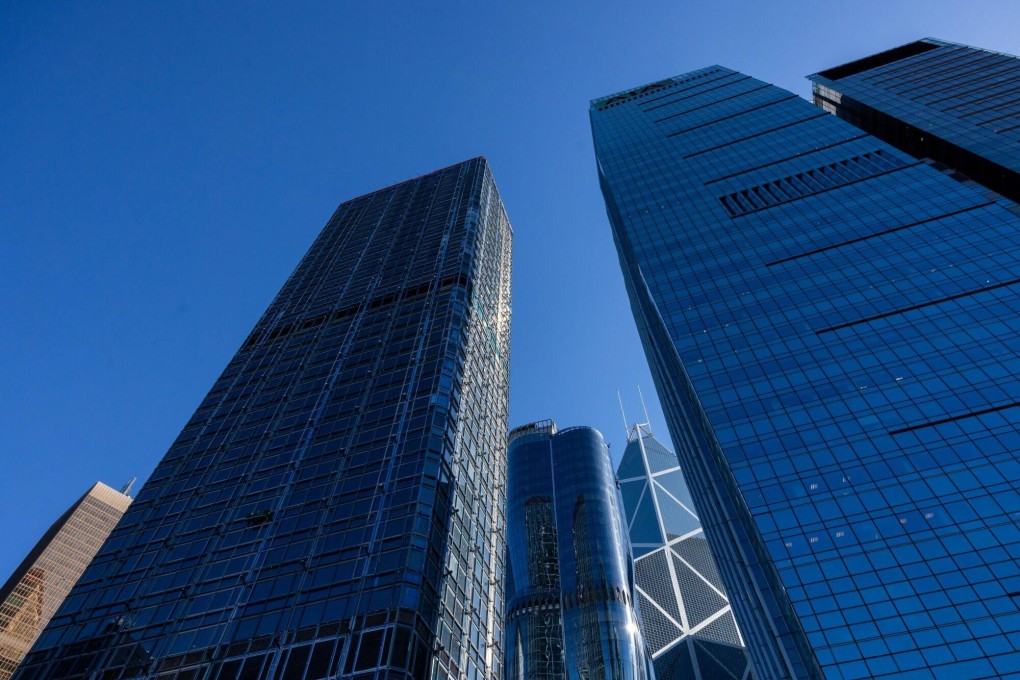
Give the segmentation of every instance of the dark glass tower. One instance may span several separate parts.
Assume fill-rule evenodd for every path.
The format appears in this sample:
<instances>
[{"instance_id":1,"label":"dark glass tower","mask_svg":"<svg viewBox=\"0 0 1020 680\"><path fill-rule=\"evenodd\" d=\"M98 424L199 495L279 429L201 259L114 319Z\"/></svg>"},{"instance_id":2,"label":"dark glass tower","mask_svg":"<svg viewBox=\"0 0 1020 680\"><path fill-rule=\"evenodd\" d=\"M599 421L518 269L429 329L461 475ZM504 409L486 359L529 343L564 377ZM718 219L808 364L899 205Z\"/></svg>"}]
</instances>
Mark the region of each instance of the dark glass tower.
<instances>
[{"instance_id":1,"label":"dark glass tower","mask_svg":"<svg viewBox=\"0 0 1020 680\"><path fill-rule=\"evenodd\" d=\"M657 680L711 680L715 678L732 678L739 680L750 677L750 668L722 581L706 540L681 468L675 454L654 437L648 422L632 426L617 472L634 561L637 601L642 621L642 629L651 651Z\"/></svg>"},{"instance_id":2,"label":"dark glass tower","mask_svg":"<svg viewBox=\"0 0 1020 680\"><path fill-rule=\"evenodd\" d=\"M1020 460L1020 359L1020 222L1011 203L960 182L784 90L717 65L591 102L591 116L599 175L633 310L677 452L758 678L993 678L1019 670L1012 639L1020 625L1015 593L1020 592Z\"/></svg>"},{"instance_id":3,"label":"dark glass tower","mask_svg":"<svg viewBox=\"0 0 1020 680\"><path fill-rule=\"evenodd\" d=\"M506 611L507 680L553 680L566 679L647 680L650 665L633 604L633 573L609 451L598 431L584 426L558 431L551 420L516 428L510 435L507 514L508 534L507 602Z\"/></svg>"},{"instance_id":4,"label":"dark glass tower","mask_svg":"<svg viewBox=\"0 0 1020 680\"><path fill-rule=\"evenodd\" d=\"M511 230L486 161L479 158L342 203L199 407L15 676L18 680L139 678L190 680L461 677L494 678L501 676L508 348L509 344Z\"/></svg>"},{"instance_id":5,"label":"dark glass tower","mask_svg":"<svg viewBox=\"0 0 1020 680\"><path fill-rule=\"evenodd\" d=\"M811 75L815 104L912 155L939 161L1014 201L1020 200L1020 58L931 38L926 38Z\"/></svg>"}]
</instances>

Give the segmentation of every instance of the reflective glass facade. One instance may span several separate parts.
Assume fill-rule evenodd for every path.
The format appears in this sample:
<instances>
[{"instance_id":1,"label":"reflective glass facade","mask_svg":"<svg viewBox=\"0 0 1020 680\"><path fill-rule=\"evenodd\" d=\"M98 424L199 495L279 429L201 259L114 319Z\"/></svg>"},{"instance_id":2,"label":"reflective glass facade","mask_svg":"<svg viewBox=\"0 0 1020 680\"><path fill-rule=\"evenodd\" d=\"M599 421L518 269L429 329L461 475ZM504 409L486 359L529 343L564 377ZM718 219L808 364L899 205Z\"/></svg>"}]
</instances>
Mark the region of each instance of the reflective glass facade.
<instances>
[{"instance_id":1,"label":"reflective glass facade","mask_svg":"<svg viewBox=\"0 0 1020 680\"><path fill-rule=\"evenodd\" d=\"M212 388L15 676L17 680L151 678L186 680L238 680L352 678L495 678L501 676L508 349L509 345L511 230L487 164L478 158L342 203Z\"/></svg>"},{"instance_id":2,"label":"reflective glass facade","mask_svg":"<svg viewBox=\"0 0 1020 680\"><path fill-rule=\"evenodd\" d=\"M48 530L0 590L0 680L9 680L42 631L123 515L132 500L129 496L98 482L70 507Z\"/></svg>"},{"instance_id":3,"label":"reflective glass facade","mask_svg":"<svg viewBox=\"0 0 1020 680\"><path fill-rule=\"evenodd\" d=\"M657 680L709 680L732 677L741 680L750 677L750 667L715 560L712 556L676 455L654 437L648 424L633 425L617 471L635 566L636 599L642 620L642 629L652 655Z\"/></svg>"},{"instance_id":4,"label":"reflective glass facade","mask_svg":"<svg viewBox=\"0 0 1020 680\"><path fill-rule=\"evenodd\" d=\"M506 619L506 680L588 679L648 680L650 665L633 604L633 574L609 452L599 432L584 426L558 431L551 420L516 428L511 434L508 457L508 553Z\"/></svg>"},{"instance_id":5,"label":"reflective glass facade","mask_svg":"<svg viewBox=\"0 0 1020 680\"><path fill-rule=\"evenodd\" d=\"M947 165L1015 201L1020 200L1020 58L935 39L927 38L811 75L815 104L916 157L929 158Z\"/></svg>"},{"instance_id":6,"label":"reflective glass facade","mask_svg":"<svg viewBox=\"0 0 1020 680\"><path fill-rule=\"evenodd\" d=\"M1020 565L1020 494L1020 380L1020 302L1020 222L1013 203L967 185L783 90L724 67L714 66L591 102L591 116L599 175L633 310L678 455L756 673L759 678L982 678L1018 673Z\"/></svg>"}]
</instances>

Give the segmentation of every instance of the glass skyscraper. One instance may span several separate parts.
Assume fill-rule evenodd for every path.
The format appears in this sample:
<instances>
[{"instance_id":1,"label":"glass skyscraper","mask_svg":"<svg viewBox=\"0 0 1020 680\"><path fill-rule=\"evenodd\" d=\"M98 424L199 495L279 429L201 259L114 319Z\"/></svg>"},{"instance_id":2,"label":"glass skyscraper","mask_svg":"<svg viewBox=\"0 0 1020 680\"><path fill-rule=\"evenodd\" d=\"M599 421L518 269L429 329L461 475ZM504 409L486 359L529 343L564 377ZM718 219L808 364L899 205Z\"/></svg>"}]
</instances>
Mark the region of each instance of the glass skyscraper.
<instances>
[{"instance_id":1,"label":"glass skyscraper","mask_svg":"<svg viewBox=\"0 0 1020 680\"><path fill-rule=\"evenodd\" d=\"M487 163L478 158L342 203L198 408L15 676L19 680L159 678L163 680L235 680L355 678L501 677L506 443L510 314L511 229Z\"/></svg>"},{"instance_id":2,"label":"glass skyscraper","mask_svg":"<svg viewBox=\"0 0 1020 680\"><path fill-rule=\"evenodd\" d=\"M510 433L508 460L508 552L506 618L506 680L647 680L650 665L633 602L633 570L608 448L599 432L589 427L574 427L559 431L551 420L518 427Z\"/></svg>"},{"instance_id":3,"label":"glass skyscraper","mask_svg":"<svg viewBox=\"0 0 1020 680\"><path fill-rule=\"evenodd\" d=\"M131 502L127 486L120 492L98 481L52 525L0 589L0 680L8 680L118 522Z\"/></svg>"},{"instance_id":4,"label":"glass skyscraper","mask_svg":"<svg viewBox=\"0 0 1020 680\"><path fill-rule=\"evenodd\" d=\"M733 678L740 680L750 677L750 667L721 579L694 508L694 504L675 454L654 437L648 422L632 426L617 472L634 561L635 581L643 631L651 652L657 680L712 680L716 678Z\"/></svg>"},{"instance_id":5,"label":"glass skyscraper","mask_svg":"<svg viewBox=\"0 0 1020 680\"><path fill-rule=\"evenodd\" d=\"M926 38L810 75L815 104L912 155L940 162L1016 202L1020 199L1020 58L931 38Z\"/></svg>"},{"instance_id":6,"label":"glass skyscraper","mask_svg":"<svg viewBox=\"0 0 1020 680\"><path fill-rule=\"evenodd\" d=\"M631 303L675 446L758 678L984 678L1018 673L1020 518L1020 380L1020 222L1012 202L965 183L781 89L717 65L592 101L590 110L599 176Z\"/></svg>"}]
</instances>

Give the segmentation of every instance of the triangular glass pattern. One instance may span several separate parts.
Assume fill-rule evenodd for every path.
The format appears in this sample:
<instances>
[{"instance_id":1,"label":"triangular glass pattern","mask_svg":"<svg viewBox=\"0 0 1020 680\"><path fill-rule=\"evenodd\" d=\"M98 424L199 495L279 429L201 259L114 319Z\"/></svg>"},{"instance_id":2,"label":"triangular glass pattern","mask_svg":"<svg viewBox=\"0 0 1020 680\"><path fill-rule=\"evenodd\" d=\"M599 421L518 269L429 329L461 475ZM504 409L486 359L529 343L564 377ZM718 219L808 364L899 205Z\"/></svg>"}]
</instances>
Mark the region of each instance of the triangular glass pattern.
<instances>
[{"instance_id":1,"label":"triangular glass pattern","mask_svg":"<svg viewBox=\"0 0 1020 680\"><path fill-rule=\"evenodd\" d=\"M634 559L636 560L651 552L661 548L653 547L636 547L632 546L631 552Z\"/></svg>"},{"instance_id":2,"label":"triangular glass pattern","mask_svg":"<svg viewBox=\"0 0 1020 680\"><path fill-rule=\"evenodd\" d=\"M681 629L672 624L643 594L637 593L641 619L641 628L648 644L653 653L664 647L678 638L683 634Z\"/></svg>"},{"instance_id":3,"label":"triangular glass pattern","mask_svg":"<svg viewBox=\"0 0 1020 680\"><path fill-rule=\"evenodd\" d=\"M746 657L742 649L736 649L744 658L742 665L738 669L729 667L733 660L728 650L732 649L719 644L703 642L695 639L694 645L700 672L703 678L710 678L722 680L741 680L744 666L746 666Z\"/></svg>"},{"instance_id":4,"label":"triangular glass pattern","mask_svg":"<svg viewBox=\"0 0 1020 680\"><path fill-rule=\"evenodd\" d=\"M633 517L636 510L643 491L648 483L642 479L629 482L621 482L620 489L628 525Z\"/></svg>"},{"instance_id":5,"label":"triangular glass pattern","mask_svg":"<svg viewBox=\"0 0 1020 680\"><path fill-rule=\"evenodd\" d=\"M675 454L668 449L656 439L649 437L643 440L649 466L653 474L662 471L679 466L680 464Z\"/></svg>"},{"instance_id":6,"label":"triangular glass pattern","mask_svg":"<svg viewBox=\"0 0 1020 680\"><path fill-rule=\"evenodd\" d=\"M678 559L674 557L673 561L681 591L681 598L688 620L689 625L693 628L728 605L727 601L717 593L703 580Z\"/></svg>"},{"instance_id":7,"label":"triangular glass pattern","mask_svg":"<svg viewBox=\"0 0 1020 680\"><path fill-rule=\"evenodd\" d=\"M705 639L736 646L740 646L740 639L734 619L731 615L723 615L697 632L694 636L699 639Z\"/></svg>"},{"instance_id":8,"label":"triangular glass pattern","mask_svg":"<svg viewBox=\"0 0 1020 680\"><path fill-rule=\"evenodd\" d=\"M631 542L637 544L645 544L649 543L662 544L663 539L651 494L646 493L639 504L634 516L630 531Z\"/></svg>"},{"instance_id":9,"label":"triangular glass pattern","mask_svg":"<svg viewBox=\"0 0 1020 680\"><path fill-rule=\"evenodd\" d=\"M647 437L628 443L618 468L620 482L620 496L628 522L636 585L641 589L635 593L642 619L642 630L653 654L656 676L661 680L712 680L719 678L743 679L748 666L732 614L724 610L728 605L719 573L704 536L690 492L676 456L659 441ZM705 658L699 674L695 672L693 656L696 652L695 640L704 645L698 655ZM710 623L696 635L685 638L684 621L693 628L710 619ZM664 547L663 530L673 543ZM669 561L673 564L679 585L669 570ZM681 541L677 540L681 536L691 536ZM651 474L645 467L646 458ZM640 446L645 446L644 458Z\"/></svg>"},{"instance_id":10,"label":"triangular glass pattern","mask_svg":"<svg viewBox=\"0 0 1020 680\"><path fill-rule=\"evenodd\" d=\"M666 548L650 554L635 562L635 583L678 623L682 623L672 578L669 570Z\"/></svg>"},{"instance_id":11,"label":"triangular glass pattern","mask_svg":"<svg viewBox=\"0 0 1020 680\"><path fill-rule=\"evenodd\" d=\"M724 592L724 587L704 534L702 533L670 546L674 551L717 588Z\"/></svg>"},{"instance_id":12,"label":"triangular glass pattern","mask_svg":"<svg viewBox=\"0 0 1020 680\"><path fill-rule=\"evenodd\" d=\"M646 476L647 472L642 459L639 442L635 440L629 443L625 449L619 466L617 470L617 476L620 480L638 477Z\"/></svg>"},{"instance_id":13,"label":"triangular glass pattern","mask_svg":"<svg viewBox=\"0 0 1020 680\"><path fill-rule=\"evenodd\" d=\"M678 470L671 472L663 473L655 477L655 481L659 484L683 504L696 514L698 513L683 474L682 470Z\"/></svg>"},{"instance_id":14,"label":"triangular glass pattern","mask_svg":"<svg viewBox=\"0 0 1020 680\"><path fill-rule=\"evenodd\" d=\"M695 674L691 657L692 653L691 649L692 643L686 641L667 650L660 656L653 661L657 680L704 680Z\"/></svg>"},{"instance_id":15,"label":"triangular glass pattern","mask_svg":"<svg viewBox=\"0 0 1020 680\"><path fill-rule=\"evenodd\" d=\"M700 521L660 489L656 488L656 493L659 509L667 536L671 540L700 529Z\"/></svg>"}]
</instances>

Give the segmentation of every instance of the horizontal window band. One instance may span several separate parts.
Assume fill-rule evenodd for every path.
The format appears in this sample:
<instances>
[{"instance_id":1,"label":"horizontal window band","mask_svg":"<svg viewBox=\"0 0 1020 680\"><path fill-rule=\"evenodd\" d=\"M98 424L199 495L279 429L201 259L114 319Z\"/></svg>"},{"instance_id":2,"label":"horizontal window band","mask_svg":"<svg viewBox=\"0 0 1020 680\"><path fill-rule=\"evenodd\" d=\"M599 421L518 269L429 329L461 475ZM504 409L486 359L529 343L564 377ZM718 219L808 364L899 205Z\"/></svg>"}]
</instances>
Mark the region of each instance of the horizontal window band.
<instances>
[{"instance_id":1,"label":"horizontal window band","mask_svg":"<svg viewBox=\"0 0 1020 680\"><path fill-rule=\"evenodd\" d=\"M969 106L976 106L988 101L997 99L1015 92L1018 78L1011 79L993 84L985 85L983 90L972 94L982 94L978 98L961 101L951 106L940 107L940 111L947 112ZM967 113L959 114L958 118L964 118L984 112L998 109L1016 104L1016 100L997 104ZM991 91L990 95L985 93Z\"/></svg>"},{"instance_id":2,"label":"horizontal window band","mask_svg":"<svg viewBox=\"0 0 1020 680\"><path fill-rule=\"evenodd\" d=\"M270 343L294 333L316 328L327 322L338 322L355 316L363 309L377 309L386 305L422 296L435 289L444 290L454 286L467 288L470 296L470 288L467 274L445 276L437 285L432 280L416 286L374 298L369 301L346 307L331 313L323 313L304 321L294 321L274 329L264 336L259 333L253 333L241 347L241 351L251 349L263 340Z\"/></svg>"},{"instance_id":3,"label":"horizontal window band","mask_svg":"<svg viewBox=\"0 0 1020 680\"><path fill-rule=\"evenodd\" d=\"M1020 99L1014 99L992 106L965 113L956 114L956 117L961 119L966 118L983 113L1005 109L1013 109L1020 103ZM966 102L950 107L943 109L943 111L947 112L954 109L970 105L980 104L982 100L975 100L977 101ZM1002 97L1004 93L996 93L988 97L990 98ZM1005 116L1011 115L1015 112L1011 110ZM992 121L986 121L976 124L981 124Z\"/></svg>"},{"instance_id":4,"label":"horizontal window band","mask_svg":"<svg viewBox=\"0 0 1020 680\"><path fill-rule=\"evenodd\" d=\"M1020 104L1020 100L1015 100L1002 107L984 109L976 111L971 114L961 114L958 118L962 118L968 115L976 115L993 111L997 111L1001 108L1008 109L1006 112L991 118L974 123L975 125L984 126L988 126L1001 120L1008 119L1017 115L1018 109Z\"/></svg>"},{"instance_id":5,"label":"horizontal window band","mask_svg":"<svg viewBox=\"0 0 1020 680\"><path fill-rule=\"evenodd\" d=\"M688 128L669 133L666 137L674 137L692 132L696 130L741 116L751 114L775 105L784 103L796 99L800 98L796 95L792 95L751 108L723 117L719 118Z\"/></svg>"},{"instance_id":6,"label":"horizontal window band","mask_svg":"<svg viewBox=\"0 0 1020 680\"><path fill-rule=\"evenodd\" d=\"M842 103L833 100L823 95L816 93L813 94L814 99L819 100L832 106L838 109L838 108L842 107ZM844 97L845 99L849 99L849 97ZM817 101L815 103L817 106Z\"/></svg>"},{"instance_id":7,"label":"horizontal window band","mask_svg":"<svg viewBox=\"0 0 1020 680\"><path fill-rule=\"evenodd\" d=\"M982 82L979 86L963 92L953 93L930 102L923 102L923 105L946 112L950 110L945 103L958 102L953 108L967 106L976 106L1015 91L1020 77L1013 77L1006 83L998 83L991 85ZM1004 84L1008 86L987 95L988 91Z\"/></svg>"},{"instance_id":8,"label":"horizontal window band","mask_svg":"<svg viewBox=\"0 0 1020 680\"><path fill-rule=\"evenodd\" d=\"M889 431L889 435L895 435L930 427L933 427L952 422L969 418L976 417L1009 409L1011 408L1020 407L1020 402L1013 402L1013 403L984 409L972 412L944 418L937 420L901 428Z\"/></svg>"},{"instance_id":9,"label":"horizontal window band","mask_svg":"<svg viewBox=\"0 0 1020 680\"><path fill-rule=\"evenodd\" d=\"M822 112L817 115L802 119L797 120L777 127L761 131L757 133L736 139L705 149L700 150L684 156L684 159L688 159L742 142L746 141L804 123L832 115L826 112Z\"/></svg>"},{"instance_id":10,"label":"horizontal window band","mask_svg":"<svg viewBox=\"0 0 1020 680\"><path fill-rule=\"evenodd\" d=\"M677 117L681 116L713 106L739 97L766 89L773 86L765 83L764 85L747 90L691 108L655 120L654 123L661 123ZM711 89L717 89L741 82L743 80L738 80ZM712 91L707 89L705 92Z\"/></svg>"},{"instance_id":11,"label":"horizontal window band","mask_svg":"<svg viewBox=\"0 0 1020 680\"><path fill-rule=\"evenodd\" d=\"M867 134L861 134L824 146L805 151L767 163L707 181L703 184L707 186L728 179L759 170L807 155L832 148L853 141L867 137Z\"/></svg>"},{"instance_id":12,"label":"horizontal window band","mask_svg":"<svg viewBox=\"0 0 1020 680\"><path fill-rule=\"evenodd\" d=\"M626 604L631 604L630 595L626 590L617 586L611 585L603 580L603 582L592 586L585 590L572 594L567 594L562 597L561 604L564 611L593 604L613 602L620 602Z\"/></svg>"},{"instance_id":13,"label":"horizontal window band","mask_svg":"<svg viewBox=\"0 0 1020 680\"><path fill-rule=\"evenodd\" d=\"M1003 128L998 129L994 131L997 134L1001 134L1015 130L1015 129L1020 128L1020 124L1016 124L1018 125L1013 125L1009 127Z\"/></svg>"},{"instance_id":14,"label":"horizontal window band","mask_svg":"<svg viewBox=\"0 0 1020 680\"><path fill-rule=\"evenodd\" d=\"M986 201L970 207L964 208L940 215L901 225L860 237L822 247L796 255L787 257L767 263L766 267L770 267L860 242L937 221L992 205L995 201Z\"/></svg>"},{"instance_id":15,"label":"horizontal window band","mask_svg":"<svg viewBox=\"0 0 1020 680\"><path fill-rule=\"evenodd\" d=\"M922 165L922 161L915 162L899 166L879 172L847 182L824 188L797 196L784 201L749 210L736 214L729 210L731 216L735 219L759 212L791 203L796 201L850 186L895 172Z\"/></svg>"},{"instance_id":16,"label":"horizontal window band","mask_svg":"<svg viewBox=\"0 0 1020 680\"><path fill-rule=\"evenodd\" d=\"M554 595L540 592L526 596L520 600L513 601L508 608L507 617L512 618L533 609L560 609L560 597L558 593Z\"/></svg>"},{"instance_id":17,"label":"horizontal window band","mask_svg":"<svg viewBox=\"0 0 1020 680\"><path fill-rule=\"evenodd\" d=\"M592 102L592 108L597 111L602 111L634 100L665 89L669 89L678 85L679 83L672 79L667 79L651 83L600 99Z\"/></svg>"},{"instance_id":18,"label":"horizontal window band","mask_svg":"<svg viewBox=\"0 0 1020 680\"><path fill-rule=\"evenodd\" d=\"M920 309L941 304L966 297L1007 287L1020 283L1020 278L957 294L904 308L845 323L815 331L816 335L819 335L893 316Z\"/></svg>"},{"instance_id":19,"label":"horizontal window band","mask_svg":"<svg viewBox=\"0 0 1020 680\"><path fill-rule=\"evenodd\" d=\"M718 86L692 92L695 88L699 88L739 74L735 72L731 72L695 85L689 88L676 92L670 92L660 96L639 102L639 107L668 97L687 94L669 102L664 102L642 110L646 112L692 98L721 87L745 80L750 79L750 76L744 76Z\"/></svg>"},{"instance_id":20,"label":"horizontal window band","mask_svg":"<svg viewBox=\"0 0 1020 680\"><path fill-rule=\"evenodd\" d=\"M944 102L954 98L950 93L958 89L969 88L973 91L981 90L980 86L972 89L973 85L982 84L995 85L990 79L1003 76L1008 76L1015 73L1015 58L992 54L988 54L965 62L961 59L955 64L946 63L934 65L936 71L929 77L928 68L923 73L926 85L930 80L932 87L931 91L920 92L915 88L910 87L911 83L893 83L885 88L890 90L895 86L912 99L926 105L924 97L937 96L931 103ZM915 77L920 74L916 73L911 75Z\"/></svg>"},{"instance_id":21,"label":"horizontal window band","mask_svg":"<svg viewBox=\"0 0 1020 680\"><path fill-rule=\"evenodd\" d=\"M973 58L974 54L948 46L944 46L944 50L938 53L887 69L880 73L869 75L863 78L866 82L885 88L884 82L896 81L909 82L909 79L923 72L937 71L946 67L955 68L959 66L958 62Z\"/></svg>"}]
</instances>

